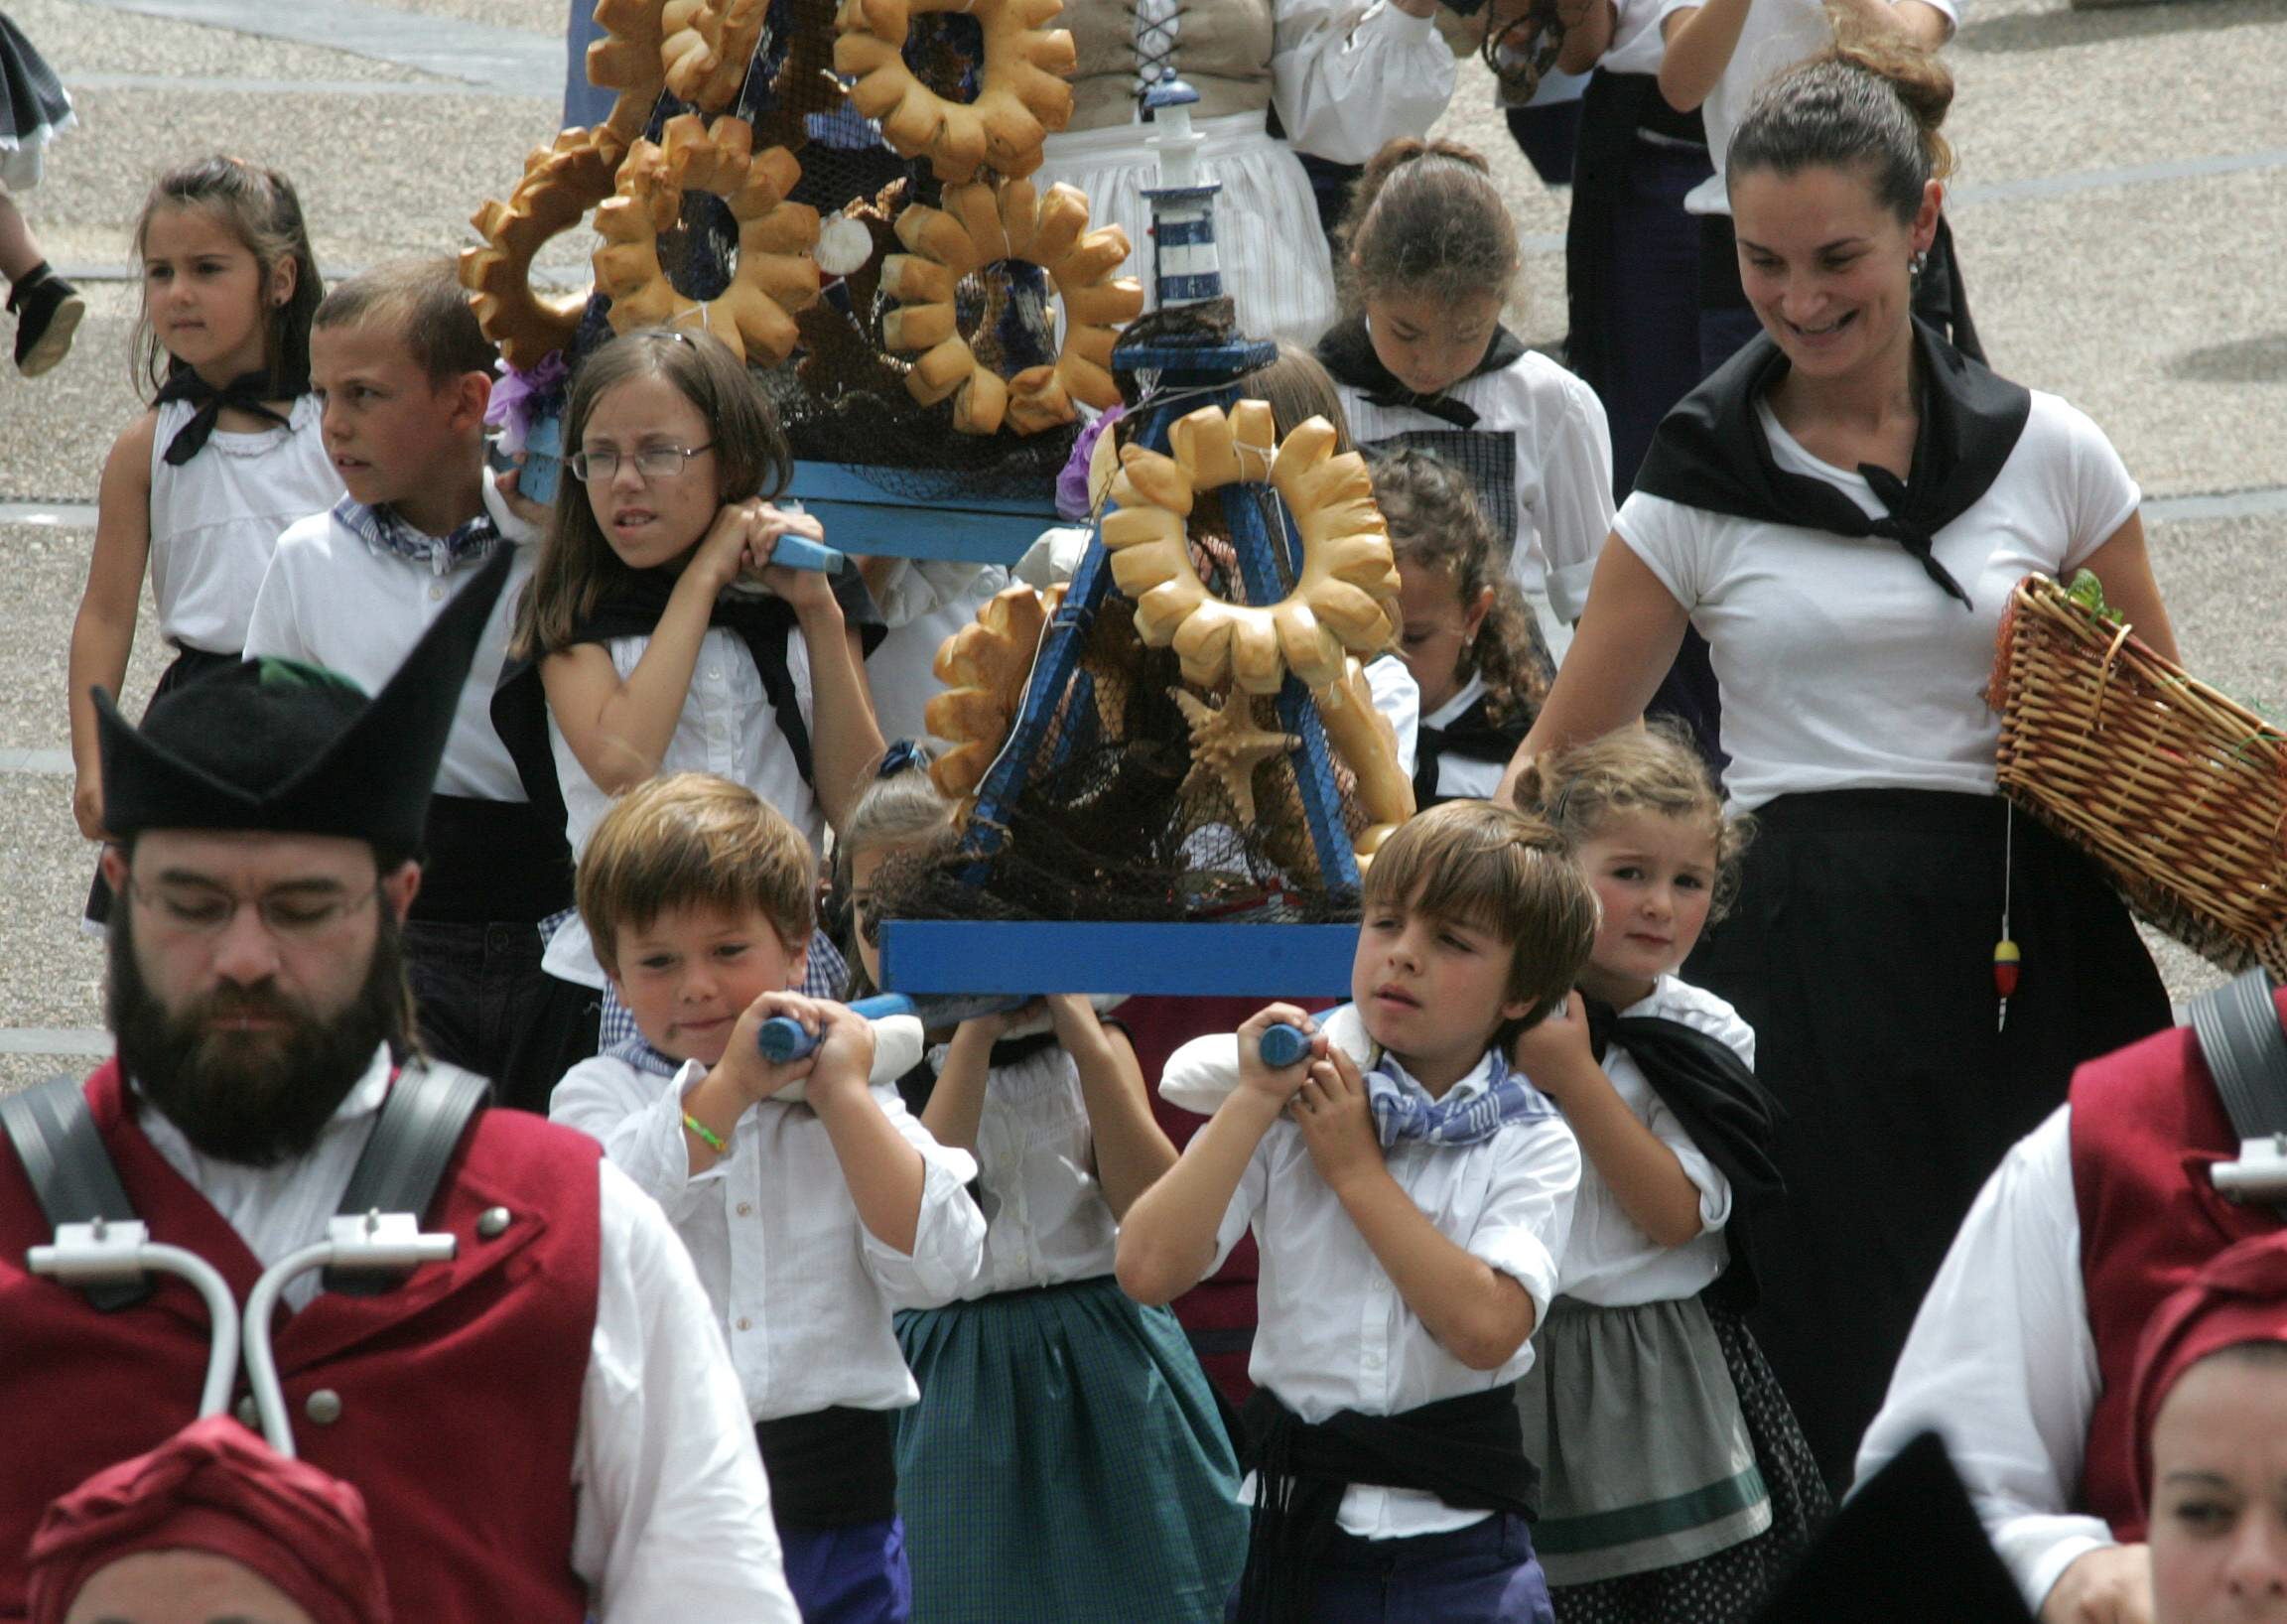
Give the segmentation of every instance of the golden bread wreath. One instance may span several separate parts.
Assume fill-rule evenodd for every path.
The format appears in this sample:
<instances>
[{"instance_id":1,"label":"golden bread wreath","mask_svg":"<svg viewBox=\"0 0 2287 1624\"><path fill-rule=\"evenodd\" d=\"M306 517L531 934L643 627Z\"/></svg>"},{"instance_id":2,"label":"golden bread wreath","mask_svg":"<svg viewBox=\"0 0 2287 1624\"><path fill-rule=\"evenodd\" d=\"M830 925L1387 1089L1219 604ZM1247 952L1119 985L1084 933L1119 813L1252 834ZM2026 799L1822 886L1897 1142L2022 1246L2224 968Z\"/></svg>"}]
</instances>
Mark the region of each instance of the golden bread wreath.
<instances>
[{"instance_id":1,"label":"golden bread wreath","mask_svg":"<svg viewBox=\"0 0 2287 1624\"><path fill-rule=\"evenodd\" d=\"M955 802L974 794L1004 745L1021 706L1044 629L1064 594L1061 585L1041 594L1019 583L1005 590L980 607L975 620L946 638L934 660L932 671L948 687L930 698L924 709L924 725L932 736L950 742L953 747L933 761L928 769L939 792Z\"/></svg>"},{"instance_id":2,"label":"golden bread wreath","mask_svg":"<svg viewBox=\"0 0 2287 1624\"><path fill-rule=\"evenodd\" d=\"M586 293L567 300L544 300L530 289L532 260L543 242L579 224L590 207L612 196L615 157L583 128L562 130L551 146L535 148L527 158L523 176L505 203L489 199L471 218L484 244L463 249L457 272L481 328L512 367L526 371L571 342L588 302Z\"/></svg>"},{"instance_id":3,"label":"golden bread wreath","mask_svg":"<svg viewBox=\"0 0 2287 1624\"><path fill-rule=\"evenodd\" d=\"M623 154L645 129L664 83L663 39L663 8L660 0L599 0L592 16L604 33L589 45L585 64L590 84L617 91L611 112L596 131L598 145L614 159Z\"/></svg>"},{"instance_id":4,"label":"golden bread wreath","mask_svg":"<svg viewBox=\"0 0 2287 1624\"><path fill-rule=\"evenodd\" d=\"M1354 851L1362 864L1370 860L1388 837L1416 811L1413 781L1400 768L1396 740L1389 722L1376 710L1361 662L1353 656L1344 661L1344 673L1340 681L1311 690L1331 747L1352 770L1356 783L1356 800L1368 822L1354 842Z\"/></svg>"},{"instance_id":5,"label":"golden bread wreath","mask_svg":"<svg viewBox=\"0 0 2287 1624\"><path fill-rule=\"evenodd\" d=\"M881 287L900 302L883 317L884 348L923 351L907 374L907 390L925 407L952 396L957 431L990 436L1006 424L1019 434L1032 434L1075 418L1074 398L1103 410L1121 401L1109 366L1118 328L1142 312L1144 292L1138 279L1115 275L1130 255L1129 239L1118 225L1088 230L1088 200L1076 189L1058 184L1041 197L1027 180L1007 180L995 186L979 182L944 189L941 208L911 204L897 216L893 228L907 252L884 257ZM1003 379L980 362L955 324L955 289L967 274L1008 258L1037 264L1047 273L1065 310L1065 333L1056 359Z\"/></svg>"},{"instance_id":6,"label":"golden bread wreath","mask_svg":"<svg viewBox=\"0 0 2287 1624\"><path fill-rule=\"evenodd\" d=\"M743 359L782 362L798 341L793 315L819 297L819 273L810 252L820 232L816 209L785 201L801 174L797 161L782 146L752 154L750 126L736 117L720 118L709 129L697 113L668 120L659 145L637 140L620 166L616 191L598 210L596 223L606 244L594 255L598 285L613 299L608 318L617 333L648 326L698 327L713 334ZM738 268L729 287L715 300L697 301L672 288L658 259L658 234L674 225L687 190L704 190L724 199L739 226Z\"/></svg>"},{"instance_id":7,"label":"golden bread wreath","mask_svg":"<svg viewBox=\"0 0 2287 1624\"><path fill-rule=\"evenodd\" d=\"M660 9L661 57L665 85L676 97L706 112L729 107L740 93L767 17L771 0L666 0Z\"/></svg>"},{"instance_id":8,"label":"golden bread wreath","mask_svg":"<svg viewBox=\"0 0 2287 1624\"><path fill-rule=\"evenodd\" d=\"M1101 531L1118 585L1137 602L1136 626L1145 644L1176 649L1186 682L1217 689L1233 679L1249 693L1275 693L1289 671L1314 691L1342 681L1346 654L1372 656L1392 642L1400 577L1363 458L1353 452L1334 456L1335 430L1315 416L1278 442L1270 405L1242 399L1229 410L1204 406L1170 426L1170 457L1127 444ZM1289 597L1270 606L1238 605L1210 594L1193 566L1185 525L1196 493L1241 481L1268 481L1283 501L1302 544L1303 561Z\"/></svg>"},{"instance_id":9,"label":"golden bread wreath","mask_svg":"<svg viewBox=\"0 0 2287 1624\"><path fill-rule=\"evenodd\" d=\"M1044 134L1063 129L1072 115L1073 91L1065 80L1077 65L1070 33L1040 27L1062 10L1061 0L844 0L836 17L835 69L857 79L848 94L862 115L878 121L885 141L903 157L926 156L940 181L967 182L985 165L1008 177L1023 177L1040 166ZM902 57L912 13L955 12L975 17L985 38L979 93L970 104L947 100L920 83Z\"/></svg>"}]
</instances>

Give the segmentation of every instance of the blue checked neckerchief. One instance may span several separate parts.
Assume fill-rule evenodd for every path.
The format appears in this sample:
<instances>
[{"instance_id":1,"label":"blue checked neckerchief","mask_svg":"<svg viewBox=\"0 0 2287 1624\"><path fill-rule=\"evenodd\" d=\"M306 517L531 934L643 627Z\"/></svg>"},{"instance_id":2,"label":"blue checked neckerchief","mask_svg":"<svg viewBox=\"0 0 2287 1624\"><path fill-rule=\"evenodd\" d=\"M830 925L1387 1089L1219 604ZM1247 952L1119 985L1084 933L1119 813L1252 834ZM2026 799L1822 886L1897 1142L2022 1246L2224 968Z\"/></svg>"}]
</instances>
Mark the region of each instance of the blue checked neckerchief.
<instances>
[{"instance_id":1,"label":"blue checked neckerchief","mask_svg":"<svg viewBox=\"0 0 2287 1624\"><path fill-rule=\"evenodd\" d=\"M1410 1141L1450 1148L1480 1144L1511 1124L1556 1117L1555 1105L1511 1067L1498 1048L1487 1051L1486 1065L1490 1068L1483 1087L1463 1092L1467 1079L1436 1101L1391 1057L1380 1053L1366 1075L1370 1108L1381 1144L1386 1148Z\"/></svg>"},{"instance_id":2,"label":"blue checked neckerchief","mask_svg":"<svg viewBox=\"0 0 2287 1624\"><path fill-rule=\"evenodd\" d=\"M803 984L796 990L810 998L840 1001L847 990L849 974L847 961L821 931L812 935ZM621 1052L629 1043L641 1044L648 1049L632 1015L607 981L603 993L599 1037L599 1053L642 1065L633 1055ZM660 1055L669 1068L659 1075L672 1075L680 1064ZM543 921L543 932L548 930L548 921Z\"/></svg>"},{"instance_id":3,"label":"blue checked neckerchief","mask_svg":"<svg viewBox=\"0 0 2287 1624\"><path fill-rule=\"evenodd\" d=\"M603 1050L604 1056L627 1063L639 1071L664 1078L671 1078L680 1073L684 1064L654 1047L638 1033L631 1038L611 1045Z\"/></svg>"},{"instance_id":4,"label":"blue checked neckerchief","mask_svg":"<svg viewBox=\"0 0 2287 1624\"><path fill-rule=\"evenodd\" d=\"M432 537L410 526L385 506L367 507L346 496L335 505L334 516L374 549L430 566L436 575L443 576L467 564L481 560L501 537L488 510L479 513L443 538Z\"/></svg>"}]
</instances>

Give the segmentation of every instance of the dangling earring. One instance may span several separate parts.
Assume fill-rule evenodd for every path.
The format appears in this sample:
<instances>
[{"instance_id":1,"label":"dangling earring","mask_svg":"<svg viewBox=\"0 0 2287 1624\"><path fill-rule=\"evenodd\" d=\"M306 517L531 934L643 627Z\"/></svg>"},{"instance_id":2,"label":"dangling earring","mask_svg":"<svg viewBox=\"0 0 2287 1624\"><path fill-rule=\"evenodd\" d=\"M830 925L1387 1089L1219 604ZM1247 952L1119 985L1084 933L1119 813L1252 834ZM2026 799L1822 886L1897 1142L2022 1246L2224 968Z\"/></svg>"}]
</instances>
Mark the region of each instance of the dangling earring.
<instances>
[{"instance_id":1,"label":"dangling earring","mask_svg":"<svg viewBox=\"0 0 2287 1624\"><path fill-rule=\"evenodd\" d=\"M1909 263L1910 279L1918 284L1923 276L1929 258L1927 250L1917 250L1911 254Z\"/></svg>"}]
</instances>

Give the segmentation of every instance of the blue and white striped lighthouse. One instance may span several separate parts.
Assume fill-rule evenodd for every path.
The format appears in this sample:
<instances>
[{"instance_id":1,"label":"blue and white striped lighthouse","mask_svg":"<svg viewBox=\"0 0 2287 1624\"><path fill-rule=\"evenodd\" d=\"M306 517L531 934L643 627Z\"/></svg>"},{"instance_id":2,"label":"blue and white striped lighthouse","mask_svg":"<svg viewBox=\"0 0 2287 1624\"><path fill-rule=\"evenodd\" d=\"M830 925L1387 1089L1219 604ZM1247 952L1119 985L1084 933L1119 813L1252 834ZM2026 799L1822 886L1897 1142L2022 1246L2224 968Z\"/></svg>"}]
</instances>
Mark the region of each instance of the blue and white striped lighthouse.
<instances>
[{"instance_id":1,"label":"blue and white striped lighthouse","mask_svg":"<svg viewBox=\"0 0 2287 1624\"><path fill-rule=\"evenodd\" d=\"M1160 185L1143 190L1151 209L1156 307L1164 311L1224 297L1214 233L1214 202L1221 183L1201 179L1198 151L1203 141L1191 128L1191 108L1200 94L1179 76L1172 74L1155 82L1142 98L1156 131L1147 144L1156 151Z\"/></svg>"}]
</instances>

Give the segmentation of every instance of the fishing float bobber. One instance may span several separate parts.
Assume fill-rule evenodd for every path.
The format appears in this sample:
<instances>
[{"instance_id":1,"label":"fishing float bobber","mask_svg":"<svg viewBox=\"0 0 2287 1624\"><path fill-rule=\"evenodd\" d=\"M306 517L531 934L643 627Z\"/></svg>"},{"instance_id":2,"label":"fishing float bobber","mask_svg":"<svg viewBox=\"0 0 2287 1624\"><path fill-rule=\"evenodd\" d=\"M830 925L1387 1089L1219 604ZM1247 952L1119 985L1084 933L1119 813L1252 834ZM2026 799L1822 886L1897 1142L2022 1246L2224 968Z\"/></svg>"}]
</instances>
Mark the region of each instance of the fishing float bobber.
<instances>
[{"instance_id":1,"label":"fishing float bobber","mask_svg":"<svg viewBox=\"0 0 2287 1624\"><path fill-rule=\"evenodd\" d=\"M1191 107L1200 100L1199 93L1180 77L1172 74L1155 82L1142 98L1156 132L1147 144L1156 151L1159 186L1143 190L1151 209L1157 308L1164 310L1221 299L1224 295L1214 234L1214 201L1221 183L1203 180L1198 153L1203 139L1191 130Z\"/></svg>"}]
</instances>

